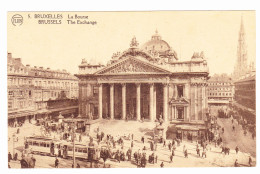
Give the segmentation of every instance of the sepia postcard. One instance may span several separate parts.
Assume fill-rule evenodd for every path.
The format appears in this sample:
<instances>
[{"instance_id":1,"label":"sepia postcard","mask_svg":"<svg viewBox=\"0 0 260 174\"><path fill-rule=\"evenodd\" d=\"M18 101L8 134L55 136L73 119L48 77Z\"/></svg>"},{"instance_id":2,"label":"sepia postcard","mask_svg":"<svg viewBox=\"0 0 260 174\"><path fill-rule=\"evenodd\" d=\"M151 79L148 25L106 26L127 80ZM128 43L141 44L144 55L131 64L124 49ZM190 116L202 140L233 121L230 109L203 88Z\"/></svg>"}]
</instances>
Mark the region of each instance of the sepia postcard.
<instances>
[{"instance_id":1,"label":"sepia postcard","mask_svg":"<svg viewBox=\"0 0 260 174\"><path fill-rule=\"evenodd\" d=\"M256 167L256 22L255 11L163 11L109 12L24 12L14 11L7 14L7 75L8 119L8 168L88 168L164 168L187 167Z\"/></svg>"}]
</instances>

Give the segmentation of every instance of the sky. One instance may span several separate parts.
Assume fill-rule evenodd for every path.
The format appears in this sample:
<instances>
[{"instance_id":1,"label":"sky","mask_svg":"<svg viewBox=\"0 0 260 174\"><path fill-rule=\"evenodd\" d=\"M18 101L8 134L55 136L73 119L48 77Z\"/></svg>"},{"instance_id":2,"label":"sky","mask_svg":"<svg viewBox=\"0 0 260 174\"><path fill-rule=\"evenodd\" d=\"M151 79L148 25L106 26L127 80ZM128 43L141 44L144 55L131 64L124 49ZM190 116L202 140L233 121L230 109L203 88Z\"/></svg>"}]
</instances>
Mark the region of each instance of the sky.
<instances>
[{"instance_id":1,"label":"sky","mask_svg":"<svg viewBox=\"0 0 260 174\"><path fill-rule=\"evenodd\" d=\"M18 12L23 18L23 24L15 27L12 23L12 16L18 13L12 12L8 12L7 39L7 52L11 52L14 58L22 58L22 63L25 65L49 67L54 70L60 69L65 69L75 75L78 71L78 66L83 58L90 62L106 64L111 58L112 54L119 51L123 51L129 48L131 39L135 36L140 46L151 39L156 29L161 36L177 53L180 61L190 60L194 52L199 52L203 51L208 63L210 75L217 73L232 73L237 57L238 34L240 29L241 17L242 15L246 36L246 40L248 55L248 63L256 60L256 20L254 11L156 11L152 12L53 12ZM53 15L62 14L62 24L38 24L38 20L44 18L34 18L35 14L51 14ZM85 24L67 24L68 16L88 16L87 21L96 21L97 25Z\"/></svg>"}]
</instances>

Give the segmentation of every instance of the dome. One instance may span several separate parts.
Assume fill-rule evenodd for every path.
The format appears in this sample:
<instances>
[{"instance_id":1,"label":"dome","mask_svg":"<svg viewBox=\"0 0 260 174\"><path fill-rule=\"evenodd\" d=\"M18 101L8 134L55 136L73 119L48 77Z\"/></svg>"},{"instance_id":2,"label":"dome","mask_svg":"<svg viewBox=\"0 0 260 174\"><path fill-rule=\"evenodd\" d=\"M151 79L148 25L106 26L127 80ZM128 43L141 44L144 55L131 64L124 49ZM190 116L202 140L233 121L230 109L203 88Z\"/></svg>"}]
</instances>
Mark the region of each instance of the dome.
<instances>
[{"instance_id":1,"label":"dome","mask_svg":"<svg viewBox=\"0 0 260 174\"><path fill-rule=\"evenodd\" d=\"M151 40L142 45L141 49L149 53L157 52L160 53L164 53L170 51L170 49L171 49L169 45L166 41L162 40L160 34L159 36L157 29L156 32L152 37Z\"/></svg>"}]
</instances>

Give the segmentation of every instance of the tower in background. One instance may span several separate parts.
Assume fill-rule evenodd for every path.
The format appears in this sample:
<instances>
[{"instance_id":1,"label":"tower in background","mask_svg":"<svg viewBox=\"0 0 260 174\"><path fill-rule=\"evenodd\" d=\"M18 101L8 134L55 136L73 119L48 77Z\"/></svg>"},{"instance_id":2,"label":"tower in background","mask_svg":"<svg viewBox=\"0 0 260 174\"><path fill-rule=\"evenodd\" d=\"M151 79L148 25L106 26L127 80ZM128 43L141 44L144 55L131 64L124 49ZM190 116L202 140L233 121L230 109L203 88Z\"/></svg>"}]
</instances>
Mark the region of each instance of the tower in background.
<instances>
[{"instance_id":1,"label":"tower in background","mask_svg":"<svg viewBox=\"0 0 260 174\"><path fill-rule=\"evenodd\" d=\"M243 17L241 17L241 23L240 27L238 43L237 50L237 60L234 71L234 79L237 80L241 77L247 74L248 70L248 65L247 61L248 57L247 52L247 46L245 40L245 33L243 21Z\"/></svg>"}]
</instances>

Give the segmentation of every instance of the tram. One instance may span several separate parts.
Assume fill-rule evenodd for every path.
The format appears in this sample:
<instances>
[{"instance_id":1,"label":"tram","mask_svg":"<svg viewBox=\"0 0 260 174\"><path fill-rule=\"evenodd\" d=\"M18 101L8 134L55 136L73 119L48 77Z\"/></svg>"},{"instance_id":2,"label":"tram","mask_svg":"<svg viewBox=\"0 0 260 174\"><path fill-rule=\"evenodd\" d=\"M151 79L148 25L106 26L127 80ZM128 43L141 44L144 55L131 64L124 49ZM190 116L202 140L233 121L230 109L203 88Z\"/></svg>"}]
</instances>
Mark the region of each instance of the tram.
<instances>
[{"instance_id":1,"label":"tram","mask_svg":"<svg viewBox=\"0 0 260 174\"><path fill-rule=\"evenodd\" d=\"M51 138L38 136L32 136L26 138L26 143L30 152L31 153L44 155L53 156L59 156L65 158L72 158L73 156L73 144L74 143L65 141L57 140ZM89 146L88 146L84 144L77 144L76 142L75 147L75 158L91 160L99 160L99 151L98 147L93 145Z\"/></svg>"},{"instance_id":2,"label":"tram","mask_svg":"<svg viewBox=\"0 0 260 174\"><path fill-rule=\"evenodd\" d=\"M31 137L27 137L26 140L27 145L28 143L28 148L31 153L33 153L45 155L54 155L54 148L58 146L59 146L60 142L57 140L52 139L47 137L39 136L33 136Z\"/></svg>"}]
</instances>

